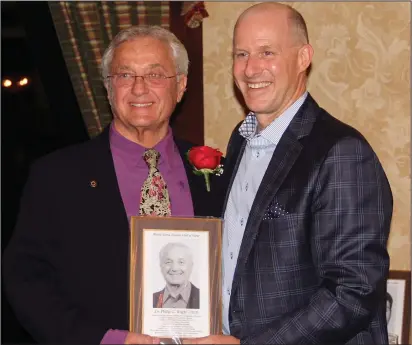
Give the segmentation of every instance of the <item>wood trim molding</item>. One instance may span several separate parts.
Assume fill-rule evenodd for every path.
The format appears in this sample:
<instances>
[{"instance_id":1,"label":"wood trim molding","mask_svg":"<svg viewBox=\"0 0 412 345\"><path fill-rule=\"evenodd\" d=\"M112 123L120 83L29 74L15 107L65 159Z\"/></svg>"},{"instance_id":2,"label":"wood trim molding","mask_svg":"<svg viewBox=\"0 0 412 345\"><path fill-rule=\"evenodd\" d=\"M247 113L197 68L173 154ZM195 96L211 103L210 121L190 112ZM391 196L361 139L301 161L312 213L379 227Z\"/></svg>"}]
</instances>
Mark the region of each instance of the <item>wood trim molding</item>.
<instances>
[{"instance_id":1,"label":"wood trim molding","mask_svg":"<svg viewBox=\"0 0 412 345\"><path fill-rule=\"evenodd\" d=\"M188 52L190 62L189 67L187 90L181 103L177 106L175 111L172 116L171 123L175 136L181 139L186 140L198 145L204 145L204 111L203 88L203 54L202 31L202 24L198 27L193 29L186 26L183 15L181 16L182 1L170 1L170 29L181 41L185 46Z\"/></svg>"}]
</instances>

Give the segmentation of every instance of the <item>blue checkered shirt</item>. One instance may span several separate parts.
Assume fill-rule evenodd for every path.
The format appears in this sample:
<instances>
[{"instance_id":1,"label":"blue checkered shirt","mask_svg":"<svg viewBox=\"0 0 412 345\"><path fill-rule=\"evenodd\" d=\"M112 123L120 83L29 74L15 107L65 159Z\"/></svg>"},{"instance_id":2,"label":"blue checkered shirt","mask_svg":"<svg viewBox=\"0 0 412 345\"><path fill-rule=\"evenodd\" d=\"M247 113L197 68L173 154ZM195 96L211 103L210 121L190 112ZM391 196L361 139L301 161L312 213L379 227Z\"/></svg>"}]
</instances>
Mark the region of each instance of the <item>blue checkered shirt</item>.
<instances>
[{"instance_id":1,"label":"blue checkered shirt","mask_svg":"<svg viewBox=\"0 0 412 345\"><path fill-rule=\"evenodd\" d=\"M228 317L229 313L229 306L232 283L240 247L248 217L251 208L258 189L267 168L278 143L286 129L307 97L307 92L306 92L268 126L260 132L258 132L258 125L256 117L253 112L249 113L239 128L239 132L247 141L246 147L244 152L230 192L226 209L224 216L224 229L222 250L223 258L223 332L225 334L230 334Z\"/></svg>"}]
</instances>

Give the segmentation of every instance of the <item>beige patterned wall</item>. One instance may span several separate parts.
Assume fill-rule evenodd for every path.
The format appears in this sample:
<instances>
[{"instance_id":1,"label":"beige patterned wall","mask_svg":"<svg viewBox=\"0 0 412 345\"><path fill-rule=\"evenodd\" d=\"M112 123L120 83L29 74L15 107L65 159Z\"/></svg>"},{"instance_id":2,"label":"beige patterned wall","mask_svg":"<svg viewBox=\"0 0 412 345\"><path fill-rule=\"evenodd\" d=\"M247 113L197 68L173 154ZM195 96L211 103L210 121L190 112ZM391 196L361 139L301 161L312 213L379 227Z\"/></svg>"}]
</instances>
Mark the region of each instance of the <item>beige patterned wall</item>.
<instances>
[{"instance_id":1,"label":"beige patterned wall","mask_svg":"<svg viewBox=\"0 0 412 345\"><path fill-rule=\"evenodd\" d=\"M377 153L389 178L394 197L394 213L389 248L391 259L391 269L406 270L410 269L410 71L410 3L370 2L288 2L302 13L307 22L311 43L315 50L312 73L307 87L318 103L336 117L348 123L363 133ZM233 27L237 16L253 2L206 2L206 7L210 16L203 21L204 60L205 134L205 143L225 150L229 136L233 128L243 117L242 109L235 99L231 72L231 45Z\"/></svg>"}]
</instances>

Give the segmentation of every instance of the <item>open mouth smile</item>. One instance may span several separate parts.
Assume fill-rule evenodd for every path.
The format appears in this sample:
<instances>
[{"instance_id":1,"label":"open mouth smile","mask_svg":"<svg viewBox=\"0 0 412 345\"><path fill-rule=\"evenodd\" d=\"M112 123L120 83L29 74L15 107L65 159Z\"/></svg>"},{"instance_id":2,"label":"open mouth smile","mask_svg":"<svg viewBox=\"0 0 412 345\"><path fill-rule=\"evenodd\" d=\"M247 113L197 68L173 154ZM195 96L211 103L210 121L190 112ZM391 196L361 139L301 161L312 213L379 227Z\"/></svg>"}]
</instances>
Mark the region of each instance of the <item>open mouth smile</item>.
<instances>
[{"instance_id":1,"label":"open mouth smile","mask_svg":"<svg viewBox=\"0 0 412 345\"><path fill-rule=\"evenodd\" d=\"M272 84L272 82L261 82L257 83L247 83L248 87L252 89L259 89L264 88Z\"/></svg>"},{"instance_id":2,"label":"open mouth smile","mask_svg":"<svg viewBox=\"0 0 412 345\"><path fill-rule=\"evenodd\" d=\"M151 105L154 103L152 102L148 103L130 103L131 106L140 108L152 106Z\"/></svg>"}]
</instances>

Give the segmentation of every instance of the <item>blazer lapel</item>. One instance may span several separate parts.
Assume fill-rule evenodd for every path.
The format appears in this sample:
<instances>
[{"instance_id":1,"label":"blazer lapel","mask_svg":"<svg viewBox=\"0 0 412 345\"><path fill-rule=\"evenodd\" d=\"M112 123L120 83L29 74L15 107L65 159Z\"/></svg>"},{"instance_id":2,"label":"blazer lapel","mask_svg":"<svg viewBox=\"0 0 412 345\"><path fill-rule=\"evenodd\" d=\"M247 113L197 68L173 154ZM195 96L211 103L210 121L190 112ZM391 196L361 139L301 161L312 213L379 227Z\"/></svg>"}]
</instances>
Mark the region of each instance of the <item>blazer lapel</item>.
<instances>
[{"instance_id":1,"label":"blazer lapel","mask_svg":"<svg viewBox=\"0 0 412 345\"><path fill-rule=\"evenodd\" d=\"M199 186L201 186L198 179L203 179L203 176L198 176L193 173L193 168L187 159L186 154L192 146L188 143L175 139L175 143L178 149L183 162L191 194L193 204L195 208L196 200L199 200L200 195L201 191L199 191Z\"/></svg>"},{"instance_id":2,"label":"blazer lapel","mask_svg":"<svg viewBox=\"0 0 412 345\"><path fill-rule=\"evenodd\" d=\"M239 125L236 129L235 135L233 139L232 138L233 142L229 143L227 153L225 166L223 175L225 183L228 185L223 206L223 212L222 217L224 216L224 212L226 209L230 191L231 189L240 163L246 146L246 140L237 132Z\"/></svg>"},{"instance_id":3,"label":"blazer lapel","mask_svg":"<svg viewBox=\"0 0 412 345\"><path fill-rule=\"evenodd\" d=\"M187 177L192 199L194 206L197 201L202 193L203 192L199 190L199 186L202 186L202 183L200 183L199 179L204 179L203 176L199 176L194 174L193 172L193 168L187 161L186 157L181 156L184 161L184 165Z\"/></svg>"},{"instance_id":4,"label":"blazer lapel","mask_svg":"<svg viewBox=\"0 0 412 345\"><path fill-rule=\"evenodd\" d=\"M296 161L303 147L299 139L309 134L316 117L313 109L316 104L309 94L307 99L293 119L291 123L282 136L277 146L259 187L249 215L240 249L236 268L232 285L232 296L239 282L241 274L245 266L248 257L253 246L265 211L274 197ZM237 166L242 158L239 156Z\"/></svg>"},{"instance_id":5,"label":"blazer lapel","mask_svg":"<svg viewBox=\"0 0 412 345\"><path fill-rule=\"evenodd\" d=\"M187 142L179 140L175 138L175 143L178 149L181 156L186 173L187 178L192 199L194 211L194 216L212 216L208 213L213 213L207 202L210 197L210 193L206 191L204 177L194 174L192 165L189 162L186 156L186 154L193 145ZM212 189L214 186L211 179L212 187L211 185Z\"/></svg>"},{"instance_id":6,"label":"blazer lapel","mask_svg":"<svg viewBox=\"0 0 412 345\"><path fill-rule=\"evenodd\" d=\"M120 190L119 188L109 141L109 133L110 125L108 125L99 136L94 139L94 161L93 172L90 176L95 178L99 181L100 187L98 188L104 188L105 192L107 196L107 200L102 202L102 214L110 214L112 218L115 218L123 220L121 226L128 228L129 226L126 211L121 196Z\"/></svg>"}]
</instances>

